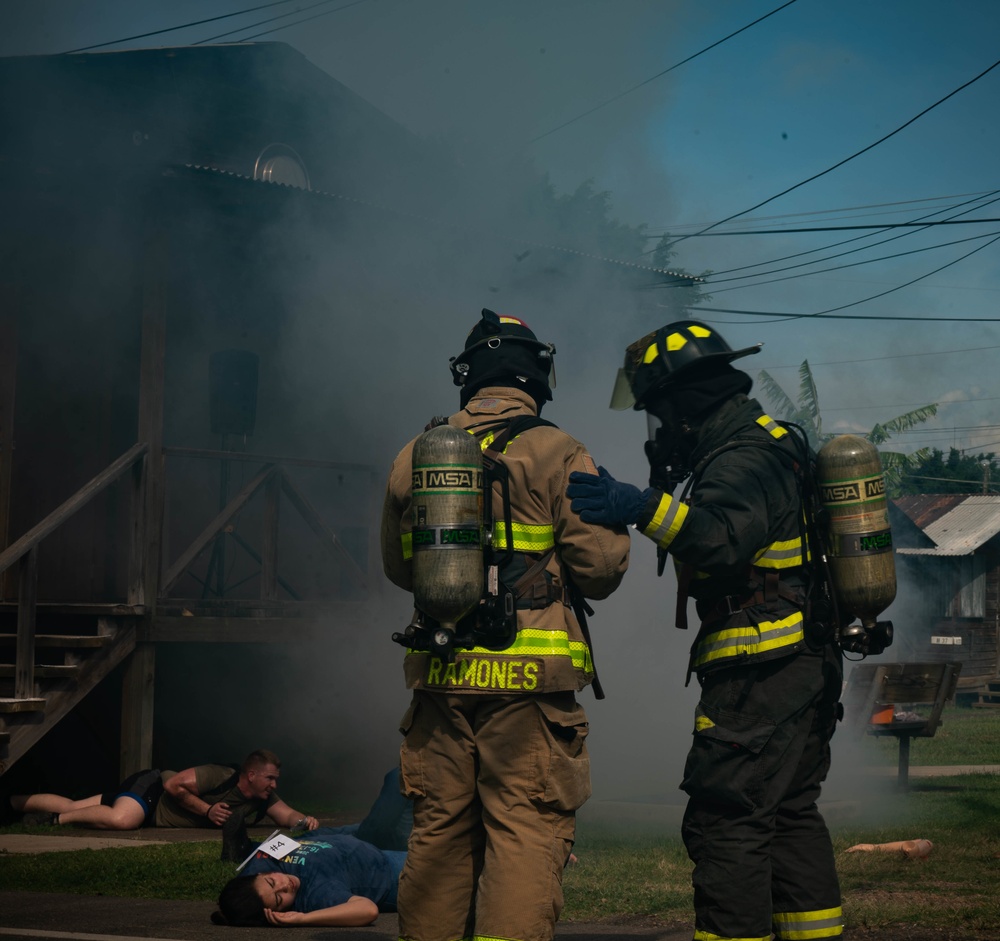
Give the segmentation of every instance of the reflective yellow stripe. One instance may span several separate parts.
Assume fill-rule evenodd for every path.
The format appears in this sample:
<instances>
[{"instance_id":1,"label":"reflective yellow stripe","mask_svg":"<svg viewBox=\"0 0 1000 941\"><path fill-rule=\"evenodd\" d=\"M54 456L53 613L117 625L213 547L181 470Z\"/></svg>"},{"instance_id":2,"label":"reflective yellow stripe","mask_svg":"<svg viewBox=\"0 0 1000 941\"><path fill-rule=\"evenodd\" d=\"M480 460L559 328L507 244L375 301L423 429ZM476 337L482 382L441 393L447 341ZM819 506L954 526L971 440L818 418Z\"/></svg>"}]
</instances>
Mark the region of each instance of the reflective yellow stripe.
<instances>
[{"instance_id":1,"label":"reflective yellow stripe","mask_svg":"<svg viewBox=\"0 0 1000 941\"><path fill-rule=\"evenodd\" d=\"M643 534L653 540L661 548L666 549L676 537L685 522L689 509L687 505L675 499L668 494L664 494L651 520L642 530Z\"/></svg>"},{"instance_id":2,"label":"reflective yellow stripe","mask_svg":"<svg viewBox=\"0 0 1000 941\"><path fill-rule=\"evenodd\" d=\"M709 633L698 644L693 665L697 667L723 659L739 656L749 656L767 652L802 642L804 637L802 612L797 611L778 621L765 621L756 626L735 627Z\"/></svg>"},{"instance_id":3,"label":"reflective yellow stripe","mask_svg":"<svg viewBox=\"0 0 1000 941\"><path fill-rule=\"evenodd\" d=\"M513 547L516 551L537 553L546 551L554 546L554 530L551 524L534 525L513 522L511 528L513 539ZM502 522L495 524L493 546L497 549L507 549L506 527ZM402 533L401 538L403 560L412 560L412 533Z\"/></svg>"},{"instance_id":4,"label":"reflective yellow stripe","mask_svg":"<svg viewBox=\"0 0 1000 941\"><path fill-rule=\"evenodd\" d=\"M807 912L789 913L773 913L772 918L775 934L780 941L810 941L810 939L829 939L841 937L843 928L842 908L836 907L828 909Z\"/></svg>"},{"instance_id":5,"label":"reflective yellow stripe","mask_svg":"<svg viewBox=\"0 0 1000 941\"><path fill-rule=\"evenodd\" d=\"M527 552L543 552L554 546L554 532L552 524L544 524L538 525L513 522L511 529L515 550ZM506 526L501 522L496 522L494 526L494 548L507 549Z\"/></svg>"},{"instance_id":6,"label":"reflective yellow stripe","mask_svg":"<svg viewBox=\"0 0 1000 941\"><path fill-rule=\"evenodd\" d=\"M802 539L798 537L789 540L777 541L759 551L752 561L752 565L762 568L771 569L786 569L803 565L802 554Z\"/></svg>"},{"instance_id":7,"label":"reflective yellow stripe","mask_svg":"<svg viewBox=\"0 0 1000 941\"><path fill-rule=\"evenodd\" d=\"M722 936L706 931L695 929L693 937L695 941L770 941L770 934L764 936L742 937Z\"/></svg>"},{"instance_id":8,"label":"reflective yellow stripe","mask_svg":"<svg viewBox=\"0 0 1000 941\"><path fill-rule=\"evenodd\" d=\"M765 430L769 432L775 439L780 439L788 434L788 430L781 426L776 421L766 414L756 418L756 423Z\"/></svg>"},{"instance_id":9,"label":"reflective yellow stripe","mask_svg":"<svg viewBox=\"0 0 1000 941\"><path fill-rule=\"evenodd\" d=\"M494 651L481 647L462 649L458 656L487 656L494 659L501 658L509 659L531 657L566 657L572 662L573 667L588 673L593 672L593 663L590 650L585 642L571 640L565 630L547 630L535 628L520 628L512 645L502 651ZM408 655L414 655L423 652L409 651Z\"/></svg>"}]
</instances>

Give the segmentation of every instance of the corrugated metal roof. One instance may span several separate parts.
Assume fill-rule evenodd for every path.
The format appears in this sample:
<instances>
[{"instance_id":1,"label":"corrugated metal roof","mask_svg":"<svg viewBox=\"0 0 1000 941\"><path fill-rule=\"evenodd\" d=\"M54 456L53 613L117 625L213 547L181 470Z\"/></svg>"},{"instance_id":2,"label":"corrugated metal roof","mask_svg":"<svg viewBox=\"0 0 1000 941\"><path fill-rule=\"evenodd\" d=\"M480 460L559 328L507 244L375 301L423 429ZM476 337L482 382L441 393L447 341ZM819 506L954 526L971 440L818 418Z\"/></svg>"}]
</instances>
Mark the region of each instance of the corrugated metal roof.
<instances>
[{"instance_id":1,"label":"corrugated metal roof","mask_svg":"<svg viewBox=\"0 0 1000 941\"><path fill-rule=\"evenodd\" d=\"M936 545L932 548L909 549L903 548L897 549L898 554L905 555L958 556L970 555L1000 532L1000 496L990 495L965 495L961 502L923 527L924 532Z\"/></svg>"},{"instance_id":2,"label":"corrugated metal roof","mask_svg":"<svg viewBox=\"0 0 1000 941\"><path fill-rule=\"evenodd\" d=\"M941 517L965 501L972 494L919 494L899 497L894 499L893 503L923 531Z\"/></svg>"}]
</instances>

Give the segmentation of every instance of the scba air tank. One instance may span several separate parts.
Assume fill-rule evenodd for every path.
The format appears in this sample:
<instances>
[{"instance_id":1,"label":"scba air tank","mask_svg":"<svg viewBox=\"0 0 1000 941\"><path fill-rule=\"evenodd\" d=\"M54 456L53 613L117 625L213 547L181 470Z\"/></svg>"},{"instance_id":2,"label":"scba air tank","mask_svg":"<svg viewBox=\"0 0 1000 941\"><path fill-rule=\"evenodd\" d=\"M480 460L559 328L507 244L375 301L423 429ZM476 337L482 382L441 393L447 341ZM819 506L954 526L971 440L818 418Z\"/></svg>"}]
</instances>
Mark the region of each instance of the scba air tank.
<instances>
[{"instance_id":1,"label":"scba air tank","mask_svg":"<svg viewBox=\"0 0 1000 941\"><path fill-rule=\"evenodd\" d=\"M449 647L457 622L474 609L482 597L484 576L482 541L483 513L483 473L482 454L476 438L464 430L445 424L424 432L414 443L412 465L413 480L412 491L412 568L414 601L418 609L438 622L447 635L436 639L432 647L444 649Z\"/></svg>"},{"instance_id":2,"label":"scba air tank","mask_svg":"<svg viewBox=\"0 0 1000 941\"><path fill-rule=\"evenodd\" d=\"M890 622L877 622L878 615L890 605L896 594L895 566L883 471L878 451L868 440L852 435L840 435L827 442L817 454L817 471L821 501L828 515L828 559L842 620L857 618L861 621L860 628L842 628L842 645L851 650L850 637L857 636L857 652L874 653L891 643L892 629Z\"/></svg>"}]
</instances>

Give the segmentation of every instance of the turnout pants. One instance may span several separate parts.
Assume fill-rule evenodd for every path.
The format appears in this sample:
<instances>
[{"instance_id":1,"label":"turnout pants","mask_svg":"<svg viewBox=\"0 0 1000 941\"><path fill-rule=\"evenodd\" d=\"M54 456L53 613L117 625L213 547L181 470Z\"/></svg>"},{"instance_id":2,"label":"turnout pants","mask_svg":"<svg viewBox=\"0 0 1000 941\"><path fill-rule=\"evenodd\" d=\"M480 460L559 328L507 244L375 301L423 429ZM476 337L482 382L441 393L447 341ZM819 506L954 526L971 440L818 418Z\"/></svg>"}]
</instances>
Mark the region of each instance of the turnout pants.
<instances>
[{"instance_id":1,"label":"turnout pants","mask_svg":"<svg viewBox=\"0 0 1000 941\"><path fill-rule=\"evenodd\" d=\"M414 800L414 822L406 864L399 881L399 936L406 941L458 941L462 939L504 939L508 941L551 941L563 903L562 876L575 837L575 812L590 795L589 759L585 742L588 730L585 713L571 691L529 696L484 696L416 691L402 724L401 771L403 793Z\"/></svg>"},{"instance_id":2,"label":"turnout pants","mask_svg":"<svg viewBox=\"0 0 1000 941\"><path fill-rule=\"evenodd\" d=\"M681 833L694 865L695 941L767 941L773 932L779 941L834 939L842 934L841 900L831 839L816 803L830 764L829 744L838 718L842 670L839 649L830 646L754 666L726 669L703 678L692 748L688 755L682 788L690 795Z\"/></svg>"}]
</instances>

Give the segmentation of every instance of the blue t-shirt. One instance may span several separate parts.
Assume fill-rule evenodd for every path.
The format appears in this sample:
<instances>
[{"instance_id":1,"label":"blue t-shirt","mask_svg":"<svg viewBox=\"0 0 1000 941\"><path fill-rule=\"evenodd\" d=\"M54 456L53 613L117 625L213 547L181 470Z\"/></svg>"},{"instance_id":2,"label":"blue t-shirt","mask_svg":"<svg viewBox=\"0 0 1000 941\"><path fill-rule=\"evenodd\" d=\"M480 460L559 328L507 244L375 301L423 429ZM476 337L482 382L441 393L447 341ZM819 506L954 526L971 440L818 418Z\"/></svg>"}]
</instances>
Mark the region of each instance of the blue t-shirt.
<instances>
[{"instance_id":1,"label":"blue t-shirt","mask_svg":"<svg viewBox=\"0 0 1000 941\"><path fill-rule=\"evenodd\" d=\"M309 912L342 904L352 896L362 896L376 903L382 912L396 912L398 881L406 856L405 852L380 850L352 836L337 833L331 828L321 828L307 833L297 840L302 846L279 861L260 852L244 867L247 875L279 871L300 878L300 887L293 906L294 911Z\"/></svg>"}]
</instances>

